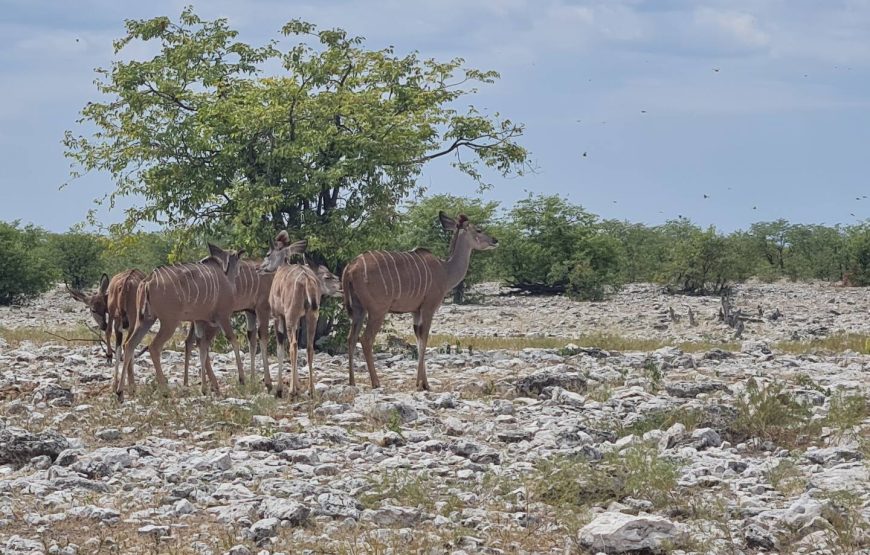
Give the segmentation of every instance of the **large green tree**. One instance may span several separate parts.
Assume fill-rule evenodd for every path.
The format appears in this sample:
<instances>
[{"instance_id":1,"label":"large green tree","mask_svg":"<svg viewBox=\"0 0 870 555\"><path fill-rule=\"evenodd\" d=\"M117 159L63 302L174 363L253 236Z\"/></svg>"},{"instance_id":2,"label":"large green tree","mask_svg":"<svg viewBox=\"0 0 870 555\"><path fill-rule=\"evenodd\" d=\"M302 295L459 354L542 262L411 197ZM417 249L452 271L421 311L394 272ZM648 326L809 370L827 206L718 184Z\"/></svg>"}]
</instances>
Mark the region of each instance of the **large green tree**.
<instances>
[{"instance_id":1,"label":"large green tree","mask_svg":"<svg viewBox=\"0 0 870 555\"><path fill-rule=\"evenodd\" d=\"M498 115L483 115L462 98L475 92L475 83L490 83L499 77L495 72L465 68L461 59L442 61L420 58L417 53L399 55L391 48L367 50L362 39L340 29L320 30L310 23L293 19L280 30L286 38L255 47L239 41L226 20L203 21L188 7L176 22L167 17L126 21L126 35L114 44L117 58L108 69L98 69L97 89L108 98L85 105L80 121L86 131L65 133L66 154L79 164L74 176L91 170L109 173L116 187L105 201L112 205L122 196L136 197L138 205L127 210L125 222L112 231L131 232L144 222L155 222L174 232L181 246L204 236L222 236L250 249L260 247L279 228L310 238L312 248L327 248L336 260L347 259L362 248L381 244L395 220L400 200L419 191L418 178L424 165L435 158L450 157L454 166L481 184L490 172L523 172L528 154L516 141L524 127ZM146 43L144 48L129 48L135 42ZM140 52L158 52L141 60Z\"/></svg>"}]
</instances>

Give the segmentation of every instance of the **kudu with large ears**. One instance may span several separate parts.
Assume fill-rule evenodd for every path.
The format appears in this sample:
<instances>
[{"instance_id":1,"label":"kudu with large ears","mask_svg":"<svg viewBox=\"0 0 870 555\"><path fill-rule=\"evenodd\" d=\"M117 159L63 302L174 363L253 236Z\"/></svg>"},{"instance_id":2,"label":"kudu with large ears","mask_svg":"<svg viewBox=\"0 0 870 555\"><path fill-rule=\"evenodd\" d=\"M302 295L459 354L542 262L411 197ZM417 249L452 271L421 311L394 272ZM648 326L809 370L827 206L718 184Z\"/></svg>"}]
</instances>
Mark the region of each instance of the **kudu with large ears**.
<instances>
[{"instance_id":1,"label":"kudu with large ears","mask_svg":"<svg viewBox=\"0 0 870 555\"><path fill-rule=\"evenodd\" d=\"M91 294L86 293L78 289L72 288L67 284L66 288L69 294L76 300L87 306L94 321L101 331L106 331L108 318L107 314L108 310L108 303L107 296L110 280L105 272L101 277L97 291Z\"/></svg>"},{"instance_id":2,"label":"kudu with large ears","mask_svg":"<svg viewBox=\"0 0 870 555\"><path fill-rule=\"evenodd\" d=\"M456 220L439 211L439 220L443 228L452 234L448 258L442 261L426 249L418 248L409 252L394 252L374 251L361 254L346 267L342 276L344 304L351 319L351 327L348 339L349 373L351 386L355 384L353 359L354 351L364 318L369 317L361 342L373 389L380 386L374 365L373 350L374 339L383 324L386 313L412 313L418 350L417 389L429 390L425 365L425 353L432 319L447 293L463 280L467 272L472 251L493 249L497 246L497 240L480 230L462 214Z\"/></svg>"},{"instance_id":3,"label":"kudu with large ears","mask_svg":"<svg viewBox=\"0 0 870 555\"><path fill-rule=\"evenodd\" d=\"M125 375L132 376L133 355L136 347L156 320L160 320L160 329L148 348L154 365L158 384L164 388L168 385L160 363L162 347L175 331L179 323L185 321L193 321L203 339L199 345L203 391L206 387L205 378L206 374L213 390L219 393L219 386L208 359L208 351L216 326L222 330L232 345L241 384L245 382L238 344L229 319L232 314L236 280L239 270L239 253L229 253L225 260L211 256L198 263L190 263L159 267L141 282L137 291L137 320L134 330L124 345L124 370L121 374L116 392L119 398L123 398L125 387ZM131 379L130 387L132 392L134 384Z\"/></svg>"},{"instance_id":4,"label":"kudu with large ears","mask_svg":"<svg viewBox=\"0 0 870 555\"><path fill-rule=\"evenodd\" d=\"M66 285L67 292L76 300L83 303L89 310L91 316L99 329L105 333L106 349L106 353L108 361L112 361L111 335L112 331L109 320L108 297L108 292L110 281L108 275L104 273L101 277L98 289L95 293L89 294Z\"/></svg>"},{"instance_id":5,"label":"kudu with large ears","mask_svg":"<svg viewBox=\"0 0 870 555\"><path fill-rule=\"evenodd\" d=\"M235 289L233 297L233 312L245 312L247 327L247 335L250 353L250 373L254 376L257 341L259 337L260 352L263 362L264 382L267 389L271 391L272 385L267 359L268 347L268 329L270 318L269 295L274 273L260 271L261 260L243 259L239 261L239 268L235 283ZM307 241L300 241L290 244L288 235L284 231L273 245L273 249L286 247L285 256L304 252L307 246ZM190 353L197 340L195 328L192 324L185 342L184 373L184 386L188 385L188 373ZM208 247L211 256L222 261L226 261L229 253L209 242ZM201 335L215 334L206 323L200 323Z\"/></svg>"}]
</instances>

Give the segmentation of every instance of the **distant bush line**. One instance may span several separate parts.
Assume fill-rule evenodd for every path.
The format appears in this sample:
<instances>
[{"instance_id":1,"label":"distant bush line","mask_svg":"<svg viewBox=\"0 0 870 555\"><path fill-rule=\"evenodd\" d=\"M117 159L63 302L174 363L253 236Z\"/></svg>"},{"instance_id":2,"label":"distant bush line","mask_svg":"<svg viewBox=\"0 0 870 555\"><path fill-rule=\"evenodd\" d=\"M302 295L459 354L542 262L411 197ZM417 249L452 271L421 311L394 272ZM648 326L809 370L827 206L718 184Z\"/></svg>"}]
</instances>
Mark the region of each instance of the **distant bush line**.
<instances>
[{"instance_id":1,"label":"distant bush line","mask_svg":"<svg viewBox=\"0 0 870 555\"><path fill-rule=\"evenodd\" d=\"M723 234L713 227L703 228L682 217L657 226L603 219L558 196L529 196L503 212L498 203L448 195L435 195L406 205L400 218L386 224L378 248L407 249L424 245L441 256L447 251L447 238L436 221L437 210L467 214L472 221L499 239L499 249L472 258L472 266L465 282L456 290L455 301L464 302L466 286L483 281L497 281L522 291L564 293L581 300L602 300L622 285L633 282L658 282L676 294L719 294L731 285L752 278L764 280L822 280L856 286L870 286L870 221L850 226L803 225L780 220L752 224L748 229ZM80 289L93 286L104 272L110 275L133 266L146 271L166 262L197 259L205 255L205 239L221 242L219 237L177 238L159 231L120 237L81 232L52 233L35 226L23 226L18 222L0 222L0 304L16 303L41 294L54 283L63 282ZM305 237L305 230L289 230L294 236ZM358 253L371 246L359 244Z\"/></svg>"}]
</instances>

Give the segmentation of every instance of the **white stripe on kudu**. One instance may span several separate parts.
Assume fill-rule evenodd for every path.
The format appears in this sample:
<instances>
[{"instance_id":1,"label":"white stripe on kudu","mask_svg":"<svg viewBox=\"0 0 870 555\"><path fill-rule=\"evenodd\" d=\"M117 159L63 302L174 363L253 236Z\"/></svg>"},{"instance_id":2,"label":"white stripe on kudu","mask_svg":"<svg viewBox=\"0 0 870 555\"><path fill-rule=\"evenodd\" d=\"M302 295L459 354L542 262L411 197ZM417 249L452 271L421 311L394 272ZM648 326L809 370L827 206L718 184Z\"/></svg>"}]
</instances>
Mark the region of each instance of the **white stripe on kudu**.
<instances>
[{"instance_id":1,"label":"white stripe on kudu","mask_svg":"<svg viewBox=\"0 0 870 555\"><path fill-rule=\"evenodd\" d=\"M423 271L421 268L417 258L413 253L405 253L407 256L413 263L417 273L414 290L414 297L417 297L421 293L423 285Z\"/></svg>"},{"instance_id":2,"label":"white stripe on kudu","mask_svg":"<svg viewBox=\"0 0 870 555\"><path fill-rule=\"evenodd\" d=\"M379 251L375 251L372 253L376 263L376 268L380 274L383 284L384 290L385 295L388 293L386 283L386 279L384 275L384 268L386 264L382 265L377 262L377 254L379 254ZM389 291L389 295L392 296L392 276L390 276L391 282L391 286Z\"/></svg>"},{"instance_id":3,"label":"white stripe on kudu","mask_svg":"<svg viewBox=\"0 0 870 555\"><path fill-rule=\"evenodd\" d=\"M394 254L395 253L387 252L391 261L396 274L397 279L396 280L398 284L398 294L396 298L402 298L402 277L400 274L397 263Z\"/></svg>"}]
</instances>

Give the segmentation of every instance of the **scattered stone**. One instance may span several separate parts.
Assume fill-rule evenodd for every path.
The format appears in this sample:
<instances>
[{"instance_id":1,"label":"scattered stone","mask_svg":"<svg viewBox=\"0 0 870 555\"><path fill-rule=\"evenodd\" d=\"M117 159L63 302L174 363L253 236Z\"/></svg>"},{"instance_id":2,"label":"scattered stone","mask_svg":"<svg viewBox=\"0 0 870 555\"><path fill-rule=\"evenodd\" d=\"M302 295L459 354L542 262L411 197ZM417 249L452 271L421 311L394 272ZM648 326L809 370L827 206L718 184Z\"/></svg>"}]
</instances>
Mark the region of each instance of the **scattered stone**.
<instances>
[{"instance_id":1,"label":"scattered stone","mask_svg":"<svg viewBox=\"0 0 870 555\"><path fill-rule=\"evenodd\" d=\"M543 369L521 378L515 383L515 388L518 395L528 397L537 397L548 387L559 387L570 392L581 392L585 390L586 380L575 367L565 364L561 364Z\"/></svg>"},{"instance_id":2,"label":"scattered stone","mask_svg":"<svg viewBox=\"0 0 870 555\"><path fill-rule=\"evenodd\" d=\"M13 427L0 428L0 464L10 464L18 466L28 463L32 458L45 455L55 460L60 453L69 447L67 439L56 432L49 430L38 433L31 433L24 429Z\"/></svg>"},{"instance_id":3,"label":"scattered stone","mask_svg":"<svg viewBox=\"0 0 870 555\"><path fill-rule=\"evenodd\" d=\"M596 516L594 520L580 530L579 537L581 545L589 549L611 553L623 553L641 551L659 551L666 545L672 545L680 538L680 531L674 523L664 518L650 515L637 516L618 512L606 512Z\"/></svg>"}]
</instances>

